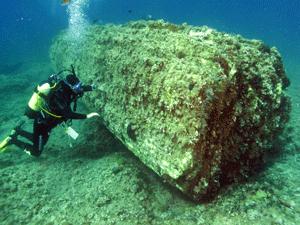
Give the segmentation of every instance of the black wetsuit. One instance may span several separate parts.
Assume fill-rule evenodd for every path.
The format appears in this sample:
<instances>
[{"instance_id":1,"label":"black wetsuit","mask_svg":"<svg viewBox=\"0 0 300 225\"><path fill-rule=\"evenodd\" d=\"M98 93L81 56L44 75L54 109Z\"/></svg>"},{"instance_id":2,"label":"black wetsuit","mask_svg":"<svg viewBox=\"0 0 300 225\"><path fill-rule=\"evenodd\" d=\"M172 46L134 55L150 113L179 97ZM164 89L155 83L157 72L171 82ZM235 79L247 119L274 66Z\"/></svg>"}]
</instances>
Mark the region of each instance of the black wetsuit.
<instances>
[{"instance_id":1,"label":"black wetsuit","mask_svg":"<svg viewBox=\"0 0 300 225\"><path fill-rule=\"evenodd\" d=\"M55 89L53 89L45 99L47 103L49 112L55 115L60 116L60 118L51 115L43 111L39 112L34 111L28 107L26 110L25 115L31 119L34 119L33 134L24 130L20 129L16 130L17 134L26 138L32 142L32 144L29 144L16 139L12 142L17 146L30 152L34 156L40 156L43 150L44 145L47 143L51 130L58 125L69 120L76 119L85 119L87 118L86 114L82 114L74 112L71 107L72 103L76 105L77 98L81 96L79 96L74 94L70 88L62 81L60 81ZM87 85L88 86L83 86L83 91L81 94L82 97L83 92L92 90L91 86Z\"/></svg>"}]
</instances>

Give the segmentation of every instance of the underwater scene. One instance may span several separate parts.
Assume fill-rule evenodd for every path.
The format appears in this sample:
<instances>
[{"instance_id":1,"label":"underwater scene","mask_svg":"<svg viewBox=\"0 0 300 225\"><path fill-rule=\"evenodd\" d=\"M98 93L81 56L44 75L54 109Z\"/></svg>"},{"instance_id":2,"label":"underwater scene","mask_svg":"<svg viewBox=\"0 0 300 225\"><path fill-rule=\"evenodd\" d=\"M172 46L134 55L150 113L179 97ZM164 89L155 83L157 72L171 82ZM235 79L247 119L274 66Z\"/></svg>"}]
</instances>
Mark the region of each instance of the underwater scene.
<instances>
[{"instance_id":1,"label":"underwater scene","mask_svg":"<svg viewBox=\"0 0 300 225\"><path fill-rule=\"evenodd\" d=\"M300 0L209 0L126 0L12 0L0 2L0 224L95 225L243 225L254 224L287 225L300 224Z\"/></svg>"}]
</instances>

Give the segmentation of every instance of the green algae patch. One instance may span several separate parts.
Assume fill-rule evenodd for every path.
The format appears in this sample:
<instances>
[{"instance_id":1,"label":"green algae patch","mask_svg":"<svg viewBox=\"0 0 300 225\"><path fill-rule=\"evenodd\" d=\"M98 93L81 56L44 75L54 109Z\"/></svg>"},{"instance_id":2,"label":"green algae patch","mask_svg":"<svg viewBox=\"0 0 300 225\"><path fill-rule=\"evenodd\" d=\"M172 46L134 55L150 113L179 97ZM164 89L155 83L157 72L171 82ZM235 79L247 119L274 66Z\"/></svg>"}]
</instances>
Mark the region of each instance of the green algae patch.
<instances>
[{"instance_id":1,"label":"green algae patch","mask_svg":"<svg viewBox=\"0 0 300 225\"><path fill-rule=\"evenodd\" d=\"M262 164L265 153L271 150L274 141L281 133L289 118L290 102L284 91L289 85L280 56L276 48L270 48L260 41L243 39L241 36L222 33L210 28L171 24L161 21L139 21L121 25L92 25L87 29L84 40L78 46L68 40L68 36L64 32L55 39L50 51L50 56L56 71L74 64L81 78L86 82L94 82L98 88L84 99L90 109L99 111L107 128L119 139L146 165L167 181L195 200L200 200L214 195L222 185L236 181L249 175Z\"/></svg>"}]
</instances>

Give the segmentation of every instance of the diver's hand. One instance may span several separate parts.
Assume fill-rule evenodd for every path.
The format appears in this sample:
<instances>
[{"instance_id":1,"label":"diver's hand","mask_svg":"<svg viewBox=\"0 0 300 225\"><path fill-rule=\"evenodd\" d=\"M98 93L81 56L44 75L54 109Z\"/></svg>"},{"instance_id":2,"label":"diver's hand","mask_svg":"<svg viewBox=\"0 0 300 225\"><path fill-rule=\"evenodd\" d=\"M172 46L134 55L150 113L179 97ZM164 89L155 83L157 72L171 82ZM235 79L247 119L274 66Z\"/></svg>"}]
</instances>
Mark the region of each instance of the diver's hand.
<instances>
[{"instance_id":1,"label":"diver's hand","mask_svg":"<svg viewBox=\"0 0 300 225\"><path fill-rule=\"evenodd\" d=\"M95 112L94 112L87 114L87 116L88 120L89 118L96 117L96 116L99 117L101 116L97 113Z\"/></svg>"}]
</instances>

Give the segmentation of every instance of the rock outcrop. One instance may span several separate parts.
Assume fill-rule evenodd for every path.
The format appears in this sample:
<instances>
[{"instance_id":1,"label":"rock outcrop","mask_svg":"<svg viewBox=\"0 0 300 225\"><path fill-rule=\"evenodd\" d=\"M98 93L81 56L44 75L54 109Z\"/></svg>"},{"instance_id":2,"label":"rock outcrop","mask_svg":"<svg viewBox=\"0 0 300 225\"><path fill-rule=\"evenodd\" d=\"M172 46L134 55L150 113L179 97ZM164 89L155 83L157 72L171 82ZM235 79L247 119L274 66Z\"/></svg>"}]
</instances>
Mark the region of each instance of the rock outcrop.
<instances>
[{"instance_id":1,"label":"rock outcrop","mask_svg":"<svg viewBox=\"0 0 300 225\"><path fill-rule=\"evenodd\" d=\"M270 48L260 41L244 39L240 36L218 32L207 27L197 27L186 25L176 25L160 21L139 21L121 25L93 25L88 27L84 39L79 46L69 41L66 33L61 34L54 40L50 54L55 69L60 70L74 64L78 74L87 83L93 82L98 88L84 98L90 109L100 112L107 128L149 167L166 180L194 199L199 200L212 195L220 188L220 184L231 182L247 176L262 163L264 154L272 148L273 142L280 134L289 118L290 102L283 91L289 86L280 55L275 48Z\"/></svg>"}]
</instances>

